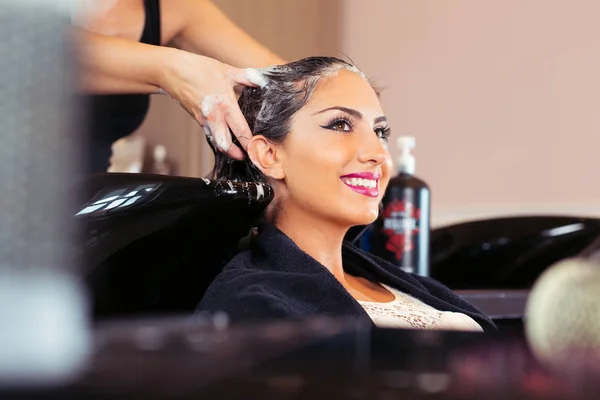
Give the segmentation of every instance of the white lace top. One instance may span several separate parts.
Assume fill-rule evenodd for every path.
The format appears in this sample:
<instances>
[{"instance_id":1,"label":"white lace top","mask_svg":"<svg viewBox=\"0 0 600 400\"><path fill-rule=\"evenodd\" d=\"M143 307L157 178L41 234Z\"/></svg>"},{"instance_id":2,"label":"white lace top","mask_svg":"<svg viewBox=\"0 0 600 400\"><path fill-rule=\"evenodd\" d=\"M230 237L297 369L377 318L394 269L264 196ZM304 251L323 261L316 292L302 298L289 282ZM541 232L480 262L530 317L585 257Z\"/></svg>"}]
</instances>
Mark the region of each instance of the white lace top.
<instances>
[{"instance_id":1,"label":"white lace top","mask_svg":"<svg viewBox=\"0 0 600 400\"><path fill-rule=\"evenodd\" d=\"M394 295L395 299L390 302L384 302L358 301L372 319L376 326L381 327L401 328L410 329L428 329L451 330L474 331L482 331L481 326L469 316L461 313L440 311L405 293L385 285L382 285Z\"/></svg>"}]
</instances>

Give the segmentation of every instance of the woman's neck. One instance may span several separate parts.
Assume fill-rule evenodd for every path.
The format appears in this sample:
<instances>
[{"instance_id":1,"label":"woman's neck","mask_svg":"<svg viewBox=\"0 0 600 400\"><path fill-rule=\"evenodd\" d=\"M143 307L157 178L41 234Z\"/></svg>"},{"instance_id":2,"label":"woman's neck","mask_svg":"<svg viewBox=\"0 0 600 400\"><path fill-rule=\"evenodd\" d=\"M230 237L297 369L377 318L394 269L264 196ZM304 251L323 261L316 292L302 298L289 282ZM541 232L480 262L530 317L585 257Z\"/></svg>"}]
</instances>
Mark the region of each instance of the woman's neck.
<instances>
[{"instance_id":1,"label":"woman's neck","mask_svg":"<svg viewBox=\"0 0 600 400\"><path fill-rule=\"evenodd\" d=\"M342 260L342 243L347 229L334 224L328 221L323 221L323 219L306 217L306 215L293 217L286 213L284 213L278 216L274 223L276 227L288 236L299 248L319 262L326 268L343 284L345 283L345 275Z\"/></svg>"},{"instance_id":2,"label":"woman's neck","mask_svg":"<svg viewBox=\"0 0 600 400\"><path fill-rule=\"evenodd\" d=\"M342 258L342 243L348 228L337 225L318 216L308 215L304 213L295 214L287 212L280 213L274 221L274 225L291 239L302 250L328 269L340 283L355 299L368 301L387 302L394 300L394 295L384 288L363 278L353 276L345 273Z\"/></svg>"}]
</instances>

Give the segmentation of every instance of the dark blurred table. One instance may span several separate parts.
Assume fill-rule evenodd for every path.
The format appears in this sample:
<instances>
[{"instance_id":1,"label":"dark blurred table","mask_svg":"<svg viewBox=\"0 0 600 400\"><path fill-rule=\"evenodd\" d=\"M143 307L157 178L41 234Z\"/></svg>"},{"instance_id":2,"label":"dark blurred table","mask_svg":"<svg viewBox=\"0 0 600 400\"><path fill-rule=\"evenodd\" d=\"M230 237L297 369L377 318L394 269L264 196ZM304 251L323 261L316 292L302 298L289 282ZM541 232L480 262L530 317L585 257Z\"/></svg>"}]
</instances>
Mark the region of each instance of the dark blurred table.
<instances>
[{"instance_id":1,"label":"dark blurred table","mask_svg":"<svg viewBox=\"0 0 600 400\"><path fill-rule=\"evenodd\" d=\"M529 295L529 290L459 290L455 292L461 297L478 308L493 319L520 319L524 314L527 299Z\"/></svg>"},{"instance_id":2,"label":"dark blurred table","mask_svg":"<svg viewBox=\"0 0 600 400\"><path fill-rule=\"evenodd\" d=\"M290 321L250 326L227 327L220 322L208 324L195 318L179 318L110 322L98 327L95 332L96 346L86 371L72 384L50 390L0 390L0 398L22 399L169 398L311 399L322 398L383 399L419 399L423 398L454 399L476 399L571 398L558 378L547 375L533 358L522 338L507 334L380 329L345 320Z\"/></svg>"}]
</instances>

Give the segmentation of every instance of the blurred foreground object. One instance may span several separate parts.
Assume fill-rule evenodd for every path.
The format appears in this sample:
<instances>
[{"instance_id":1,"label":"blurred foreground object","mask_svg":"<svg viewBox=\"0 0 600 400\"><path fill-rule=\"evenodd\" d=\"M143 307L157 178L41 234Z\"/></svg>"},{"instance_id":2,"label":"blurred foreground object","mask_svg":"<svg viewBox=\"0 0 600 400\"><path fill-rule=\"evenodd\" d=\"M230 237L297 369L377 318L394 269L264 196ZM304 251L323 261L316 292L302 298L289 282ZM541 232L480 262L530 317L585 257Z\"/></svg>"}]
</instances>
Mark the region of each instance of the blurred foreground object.
<instances>
[{"instance_id":1,"label":"blurred foreground object","mask_svg":"<svg viewBox=\"0 0 600 400\"><path fill-rule=\"evenodd\" d=\"M2 94L0 101L0 158L3 162L0 174L0 293L0 387L19 386L44 386L60 384L75 377L82 367L89 347L87 329L85 296L74 277L75 268L73 254L75 233L71 213L77 203L70 182L79 170L81 132L76 131L75 72L69 37L70 30L68 1L11 0L2 2L0 9L0 86Z\"/></svg>"},{"instance_id":2,"label":"blurred foreground object","mask_svg":"<svg viewBox=\"0 0 600 400\"><path fill-rule=\"evenodd\" d=\"M600 373L600 261L583 258L574 258L559 262L544 272L535 284L530 295L526 308L525 321L526 334L532 350L541 363L553 371L571 379L567 379L580 385L591 379L597 379Z\"/></svg>"},{"instance_id":3,"label":"blurred foreground object","mask_svg":"<svg viewBox=\"0 0 600 400\"><path fill-rule=\"evenodd\" d=\"M191 317L131 318L97 322L95 326L95 350L86 373L79 380L56 390L38 390L0 391L0 399L147 399L166 398L189 399L357 399L539 399L597 398L598 386L567 391L560 375L553 376L541 370L519 337L465 332L450 332L375 328L363 321L325 318L303 320L267 321L251 325L230 325L224 315L205 315Z\"/></svg>"}]
</instances>

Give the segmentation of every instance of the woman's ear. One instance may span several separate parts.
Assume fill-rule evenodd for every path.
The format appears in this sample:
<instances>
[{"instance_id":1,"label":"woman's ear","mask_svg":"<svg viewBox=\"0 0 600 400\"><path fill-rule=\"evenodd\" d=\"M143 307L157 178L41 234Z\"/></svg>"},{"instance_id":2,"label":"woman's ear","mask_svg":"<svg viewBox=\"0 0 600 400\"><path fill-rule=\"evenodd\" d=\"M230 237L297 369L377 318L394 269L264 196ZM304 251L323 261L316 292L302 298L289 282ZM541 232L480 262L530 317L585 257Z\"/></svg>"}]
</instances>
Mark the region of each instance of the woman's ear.
<instances>
[{"instance_id":1,"label":"woman's ear","mask_svg":"<svg viewBox=\"0 0 600 400\"><path fill-rule=\"evenodd\" d=\"M275 179L280 180L285 178L285 172L282 164L280 147L266 139L263 135L256 135L251 138L247 147L247 153L252 163L264 174L269 177Z\"/></svg>"}]
</instances>

